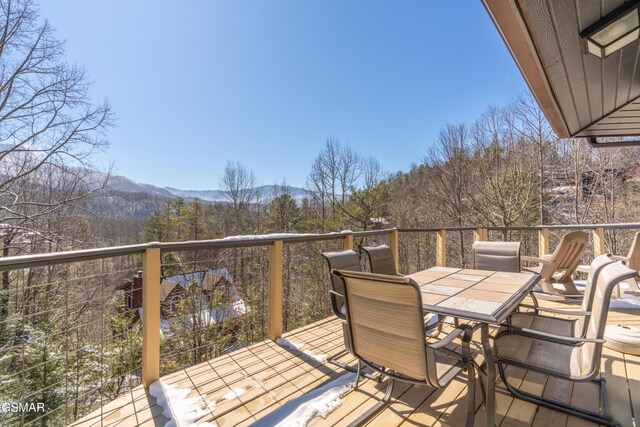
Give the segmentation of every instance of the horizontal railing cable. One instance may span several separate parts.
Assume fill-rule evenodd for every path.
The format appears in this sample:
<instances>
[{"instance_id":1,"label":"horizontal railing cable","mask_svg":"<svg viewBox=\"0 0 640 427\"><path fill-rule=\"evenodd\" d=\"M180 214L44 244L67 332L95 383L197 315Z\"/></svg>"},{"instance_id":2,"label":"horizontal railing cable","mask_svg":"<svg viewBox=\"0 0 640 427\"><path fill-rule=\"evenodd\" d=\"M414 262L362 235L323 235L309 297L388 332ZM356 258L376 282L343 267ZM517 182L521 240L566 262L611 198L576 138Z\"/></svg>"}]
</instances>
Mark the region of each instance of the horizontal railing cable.
<instances>
[{"instance_id":1,"label":"horizontal railing cable","mask_svg":"<svg viewBox=\"0 0 640 427\"><path fill-rule=\"evenodd\" d=\"M525 226L485 226L481 225L469 227L439 227L417 228L398 228L398 232L405 233L436 232L442 230L450 232L457 231L472 231L481 228L491 231L537 231L546 229L551 230L591 230L599 228L612 230L631 229L640 229L640 223L621 223L617 224L575 224L553 225Z\"/></svg>"},{"instance_id":2,"label":"horizontal railing cable","mask_svg":"<svg viewBox=\"0 0 640 427\"><path fill-rule=\"evenodd\" d=\"M243 236L211 240L203 240L179 242L153 242L142 244L61 252L16 256L0 258L0 271L4 271L43 266L65 264L84 261L110 258L118 256L141 254L147 249L160 248L163 252L224 249L264 246L272 245L274 241L280 240L286 243L295 243L334 240L342 239L346 236L360 237L387 234L391 233L395 229L383 229L366 231L319 234L282 235L254 236Z\"/></svg>"}]
</instances>

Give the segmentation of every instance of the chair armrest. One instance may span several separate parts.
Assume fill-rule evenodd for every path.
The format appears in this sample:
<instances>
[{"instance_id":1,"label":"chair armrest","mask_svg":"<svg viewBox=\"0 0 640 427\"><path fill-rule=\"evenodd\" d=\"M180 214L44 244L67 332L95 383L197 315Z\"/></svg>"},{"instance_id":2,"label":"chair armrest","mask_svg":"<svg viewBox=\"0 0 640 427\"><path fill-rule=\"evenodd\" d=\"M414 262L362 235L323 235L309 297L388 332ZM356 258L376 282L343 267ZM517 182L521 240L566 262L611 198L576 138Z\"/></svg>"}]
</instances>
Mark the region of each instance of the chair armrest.
<instances>
[{"instance_id":1,"label":"chair armrest","mask_svg":"<svg viewBox=\"0 0 640 427\"><path fill-rule=\"evenodd\" d=\"M443 339L437 342L432 344L428 344L428 346L434 349L440 349L452 343L454 339L462 336L463 343L469 343L472 337L473 333L473 328L469 325L461 325L457 327Z\"/></svg>"},{"instance_id":2,"label":"chair armrest","mask_svg":"<svg viewBox=\"0 0 640 427\"><path fill-rule=\"evenodd\" d=\"M576 345L586 343L604 343L607 341L603 339L579 338L562 336L530 329L511 326L507 326L507 330L511 333L513 333L556 343L575 346Z\"/></svg>"},{"instance_id":3,"label":"chair armrest","mask_svg":"<svg viewBox=\"0 0 640 427\"><path fill-rule=\"evenodd\" d=\"M329 293L339 297L344 298L344 295L341 294L333 290L329 290Z\"/></svg>"},{"instance_id":4,"label":"chair armrest","mask_svg":"<svg viewBox=\"0 0 640 427\"><path fill-rule=\"evenodd\" d=\"M546 260L546 259L528 256L521 256L521 260L524 261L529 262L533 262L546 264L548 265L552 263L552 261Z\"/></svg>"},{"instance_id":5,"label":"chair armrest","mask_svg":"<svg viewBox=\"0 0 640 427\"><path fill-rule=\"evenodd\" d=\"M583 298L585 294L560 294L550 293L543 290L532 290L531 293L532 295L533 293L546 295L556 297L560 296L566 298Z\"/></svg>"},{"instance_id":6,"label":"chair armrest","mask_svg":"<svg viewBox=\"0 0 640 427\"><path fill-rule=\"evenodd\" d=\"M569 315L578 316L587 316L591 314L591 312L587 311L560 309L549 308L537 306L526 304L520 304L520 307L529 308L535 310L541 311L545 311L553 313Z\"/></svg>"},{"instance_id":7,"label":"chair armrest","mask_svg":"<svg viewBox=\"0 0 640 427\"><path fill-rule=\"evenodd\" d=\"M629 260L629 258L624 256L618 255L612 255L609 257L613 260L618 261L624 261L628 262Z\"/></svg>"},{"instance_id":8,"label":"chair armrest","mask_svg":"<svg viewBox=\"0 0 640 427\"><path fill-rule=\"evenodd\" d=\"M470 343L473 333L473 328L469 325L460 325L449 334L441 340L433 344L427 344L426 351L430 352L435 356L436 351L444 352L450 356L459 359L463 364L467 364L471 361ZM448 345L452 343L457 337L461 337L462 342L461 349L461 353L458 353L446 347Z\"/></svg>"}]
</instances>

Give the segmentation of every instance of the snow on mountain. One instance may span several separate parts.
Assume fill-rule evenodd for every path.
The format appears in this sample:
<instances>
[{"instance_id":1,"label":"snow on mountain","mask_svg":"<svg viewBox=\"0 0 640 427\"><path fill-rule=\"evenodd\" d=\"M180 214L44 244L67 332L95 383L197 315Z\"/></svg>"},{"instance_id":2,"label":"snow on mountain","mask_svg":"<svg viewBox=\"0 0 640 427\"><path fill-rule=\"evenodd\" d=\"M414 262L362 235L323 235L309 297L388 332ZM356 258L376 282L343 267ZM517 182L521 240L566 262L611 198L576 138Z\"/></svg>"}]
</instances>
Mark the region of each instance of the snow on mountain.
<instances>
[{"instance_id":1,"label":"snow on mountain","mask_svg":"<svg viewBox=\"0 0 640 427\"><path fill-rule=\"evenodd\" d=\"M229 198L223 190L183 190L165 186L165 190L177 196L189 199L197 198L204 201L215 202L230 202ZM281 185L265 185L255 188L251 190L257 194L257 200L262 203L267 203L274 199L277 195L283 194L285 192ZM287 186L287 191L296 202L300 204L304 198L308 197L308 190L297 187Z\"/></svg>"},{"instance_id":2,"label":"snow on mountain","mask_svg":"<svg viewBox=\"0 0 640 427\"><path fill-rule=\"evenodd\" d=\"M193 199L197 198L200 200L212 202L228 202L229 200L225 194L225 192L221 190L184 190L171 187L164 187L164 191L165 190L171 193L174 197L178 196L187 199Z\"/></svg>"},{"instance_id":3,"label":"snow on mountain","mask_svg":"<svg viewBox=\"0 0 640 427\"><path fill-rule=\"evenodd\" d=\"M123 176L115 175L109 178L107 190L118 191L128 193L142 193L169 198L174 198L175 194L162 188L150 184L140 183L132 180Z\"/></svg>"},{"instance_id":4,"label":"snow on mountain","mask_svg":"<svg viewBox=\"0 0 640 427\"><path fill-rule=\"evenodd\" d=\"M221 190L186 190L170 187L161 188L150 184L140 183L123 176L115 175L109 178L108 190L116 192L131 193L142 193L155 196L170 198L181 197L188 200L197 199L207 202L216 203L228 203L230 201L225 192ZM257 200L261 203L268 203L277 196L285 192L281 185L265 185L256 187L252 190L257 194ZM309 197L309 192L305 189L298 187L287 186L286 190L299 205L305 197ZM96 179L105 176L96 171Z\"/></svg>"}]
</instances>

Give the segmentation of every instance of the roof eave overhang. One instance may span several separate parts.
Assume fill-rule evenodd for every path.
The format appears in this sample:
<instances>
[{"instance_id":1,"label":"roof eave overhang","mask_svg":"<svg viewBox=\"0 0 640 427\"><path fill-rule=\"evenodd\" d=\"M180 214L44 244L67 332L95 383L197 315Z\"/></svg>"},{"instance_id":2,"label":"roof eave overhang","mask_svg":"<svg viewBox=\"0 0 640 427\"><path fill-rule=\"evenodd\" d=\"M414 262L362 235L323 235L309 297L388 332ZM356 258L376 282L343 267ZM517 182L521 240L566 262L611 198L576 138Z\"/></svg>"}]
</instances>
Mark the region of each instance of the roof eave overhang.
<instances>
[{"instance_id":1,"label":"roof eave overhang","mask_svg":"<svg viewBox=\"0 0 640 427\"><path fill-rule=\"evenodd\" d=\"M483 4L521 72L530 89L547 118L552 128L558 137L563 138L573 137L569 131L540 59L533 43L529 32L523 20L518 7L513 0L482 0Z\"/></svg>"}]
</instances>

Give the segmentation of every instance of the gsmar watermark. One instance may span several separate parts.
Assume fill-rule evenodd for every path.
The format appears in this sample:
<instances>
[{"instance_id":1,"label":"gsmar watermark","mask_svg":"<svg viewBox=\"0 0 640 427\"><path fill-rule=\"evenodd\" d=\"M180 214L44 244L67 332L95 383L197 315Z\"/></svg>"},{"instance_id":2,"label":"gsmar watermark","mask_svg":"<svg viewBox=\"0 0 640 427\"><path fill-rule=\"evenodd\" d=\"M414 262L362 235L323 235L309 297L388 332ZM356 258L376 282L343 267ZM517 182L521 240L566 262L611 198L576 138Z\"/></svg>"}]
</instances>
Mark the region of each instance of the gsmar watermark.
<instances>
[{"instance_id":1,"label":"gsmar watermark","mask_svg":"<svg viewBox=\"0 0 640 427\"><path fill-rule=\"evenodd\" d=\"M39 412L45 412L45 407L44 403L38 402L23 402L14 401L10 402L0 402L0 413L10 413L8 412L16 413Z\"/></svg>"}]
</instances>

